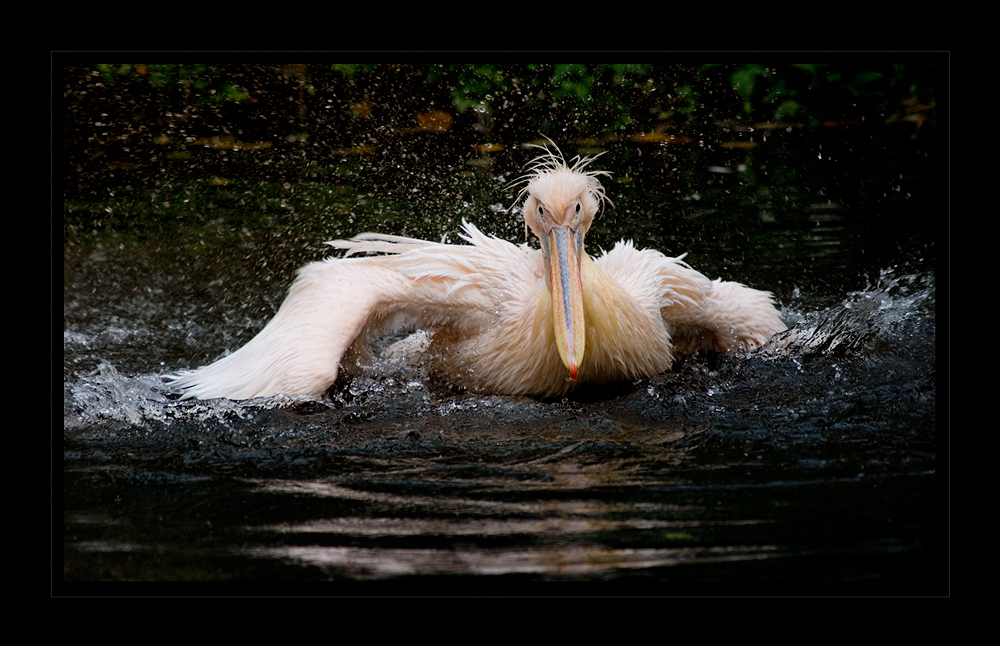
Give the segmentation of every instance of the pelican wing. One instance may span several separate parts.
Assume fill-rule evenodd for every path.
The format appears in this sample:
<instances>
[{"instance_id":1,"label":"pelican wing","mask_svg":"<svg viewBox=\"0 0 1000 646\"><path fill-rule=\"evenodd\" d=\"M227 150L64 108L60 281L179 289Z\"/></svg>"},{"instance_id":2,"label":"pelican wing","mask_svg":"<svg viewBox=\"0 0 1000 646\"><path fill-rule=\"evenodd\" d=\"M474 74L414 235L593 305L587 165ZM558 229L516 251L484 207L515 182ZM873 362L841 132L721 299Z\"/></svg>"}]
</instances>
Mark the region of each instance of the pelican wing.
<instances>
[{"instance_id":1,"label":"pelican wing","mask_svg":"<svg viewBox=\"0 0 1000 646\"><path fill-rule=\"evenodd\" d=\"M360 349L369 333L383 333L397 327L447 325L471 328L488 323L489 314L495 310L495 296L490 290L489 268L502 266L506 256L518 260L520 247L482 235L474 226L466 224L466 236L474 245L449 245L393 236L364 234L351 241L335 241L329 244L352 253L375 252L391 255L328 259L303 266L276 315L259 334L244 347L206 367L172 376L174 386L184 391L183 397L244 399L279 394L321 395L335 382L344 354L353 346Z\"/></svg>"},{"instance_id":2,"label":"pelican wing","mask_svg":"<svg viewBox=\"0 0 1000 646\"><path fill-rule=\"evenodd\" d=\"M750 288L738 283L715 279L706 291L699 309L695 313L693 327L680 327L675 334L675 345L687 342L695 345L687 350L696 350L707 341L711 349L723 351L756 349L766 343L773 335L786 329L779 316L771 293Z\"/></svg>"},{"instance_id":3,"label":"pelican wing","mask_svg":"<svg viewBox=\"0 0 1000 646\"><path fill-rule=\"evenodd\" d=\"M637 250L630 241L619 243L600 259L599 265L635 298L649 307L655 303L670 338L674 355L706 349L728 351L742 347L749 349L761 346L774 334L786 329L775 310L771 293L756 290L734 282L712 281L683 262L683 256L672 258L654 250Z\"/></svg>"}]
</instances>

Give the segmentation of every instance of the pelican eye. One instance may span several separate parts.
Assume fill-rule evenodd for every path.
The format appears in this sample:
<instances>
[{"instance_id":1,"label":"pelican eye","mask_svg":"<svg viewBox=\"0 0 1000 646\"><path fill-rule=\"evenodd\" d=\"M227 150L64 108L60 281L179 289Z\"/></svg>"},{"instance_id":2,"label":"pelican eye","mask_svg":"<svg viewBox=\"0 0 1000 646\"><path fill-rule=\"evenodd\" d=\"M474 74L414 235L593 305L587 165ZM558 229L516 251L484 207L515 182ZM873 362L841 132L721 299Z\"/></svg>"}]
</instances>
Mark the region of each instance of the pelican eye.
<instances>
[{"instance_id":1,"label":"pelican eye","mask_svg":"<svg viewBox=\"0 0 1000 646\"><path fill-rule=\"evenodd\" d=\"M575 213L578 214L580 213L582 207L580 202L577 202L575 206Z\"/></svg>"},{"instance_id":2,"label":"pelican eye","mask_svg":"<svg viewBox=\"0 0 1000 646\"><path fill-rule=\"evenodd\" d=\"M538 214L539 216L543 215L543 208L540 204L538 207Z\"/></svg>"}]
</instances>

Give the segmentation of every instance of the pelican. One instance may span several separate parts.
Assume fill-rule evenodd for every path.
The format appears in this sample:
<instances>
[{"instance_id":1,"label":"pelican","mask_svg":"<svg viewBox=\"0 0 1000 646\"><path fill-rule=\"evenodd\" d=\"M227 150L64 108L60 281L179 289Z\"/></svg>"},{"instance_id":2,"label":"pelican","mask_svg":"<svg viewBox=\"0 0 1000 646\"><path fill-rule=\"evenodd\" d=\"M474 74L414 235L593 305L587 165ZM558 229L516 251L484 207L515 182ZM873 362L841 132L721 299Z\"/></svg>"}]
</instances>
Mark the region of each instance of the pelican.
<instances>
[{"instance_id":1,"label":"pelican","mask_svg":"<svg viewBox=\"0 0 1000 646\"><path fill-rule=\"evenodd\" d=\"M514 185L524 185L518 196L526 226L541 242L537 250L486 235L463 219L463 244L447 244L369 232L327 244L346 251L345 257L312 262L301 268L277 314L256 337L237 351L203 368L169 376L184 397L245 399L278 395L324 396L343 369L350 371L370 360L366 340L404 328L428 329L433 370L454 384L478 393L553 397L587 384L604 384L654 376L670 368L676 355L707 349L722 351L751 350L785 328L769 294L733 282L711 281L681 260L622 241L596 259L584 252L584 238L602 204L609 201L598 178L610 173L586 169L596 157L575 157L569 165L557 148L543 150Z\"/></svg>"}]
</instances>

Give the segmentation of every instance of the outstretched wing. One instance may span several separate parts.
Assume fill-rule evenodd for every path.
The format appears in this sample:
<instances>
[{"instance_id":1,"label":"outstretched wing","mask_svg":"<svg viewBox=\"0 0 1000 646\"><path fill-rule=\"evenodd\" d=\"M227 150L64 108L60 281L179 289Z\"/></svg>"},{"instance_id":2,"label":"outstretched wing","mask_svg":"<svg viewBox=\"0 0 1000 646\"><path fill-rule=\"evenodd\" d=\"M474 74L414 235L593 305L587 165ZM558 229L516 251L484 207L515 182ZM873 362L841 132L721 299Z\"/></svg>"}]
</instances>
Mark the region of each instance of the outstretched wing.
<instances>
[{"instance_id":1,"label":"outstretched wing","mask_svg":"<svg viewBox=\"0 0 1000 646\"><path fill-rule=\"evenodd\" d=\"M706 292L701 308L701 316L695 325L711 333L711 348L719 351L750 350L762 346L775 334L786 329L778 314L771 293L750 288L738 283L719 280L711 281L711 288Z\"/></svg>"},{"instance_id":2,"label":"outstretched wing","mask_svg":"<svg viewBox=\"0 0 1000 646\"><path fill-rule=\"evenodd\" d=\"M408 287L403 276L383 265L380 258L333 259L309 264L301 268L285 300L274 317L257 336L237 351L206 367L178 375L171 384L183 391L183 397L246 399L283 393L292 394L318 395L326 391L336 380L342 355L363 330L379 306L395 302Z\"/></svg>"},{"instance_id":3,"label":"outstretched wing","mask_svg":"<svg viewBox=\"0 0 1000 646\"><path fill-rule=\"evenodd\" d=\"M683 262L683 256L672 258L654 250L635 250L631 242L620 242L602 258L602 267L633 295L642 295L647 302L657 302L664 325L670 335L674 353L683 354L705 349L724 351L755 348L764 344L770 337L787 328L779 317L770 293L752 289L738 283L719 280L712 281Z\"/></svg>"},{"instance_id":4,"label":"outstretched wing","mask_svg":"<svg viewBox=\"0 0 1000 646\"><path fill-rule=\"evenodd\" d=\"M244 347L208 366L171 377L173 386L184 391L183 397L244 399L280 394L322 395L335 382L345 351L373 330L383 332L395 327L458 324L475 327L494 308L490 293L478 287L476 257L499 250L471 245L447 245L405 238L366 234L349 241L336 241L329 244L353 252L379 252L393 255L351 258L334 258L308 264L301 268L283 304L268 325ZM490 241L469 224L465 231Z\"/></svg>"}]
</instances>

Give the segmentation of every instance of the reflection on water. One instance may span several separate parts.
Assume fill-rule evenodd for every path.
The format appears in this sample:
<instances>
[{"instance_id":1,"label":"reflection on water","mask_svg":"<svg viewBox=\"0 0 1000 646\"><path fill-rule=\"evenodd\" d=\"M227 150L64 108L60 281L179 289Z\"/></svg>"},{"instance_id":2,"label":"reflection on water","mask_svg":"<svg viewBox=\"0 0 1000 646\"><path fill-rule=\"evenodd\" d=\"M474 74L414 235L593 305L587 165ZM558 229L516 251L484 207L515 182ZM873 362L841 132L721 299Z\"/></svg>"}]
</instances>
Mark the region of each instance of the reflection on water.
<instances>
[{"instance_id":1,"label":"reflection on water","mask_svg":"<svg viewBox=\"0 0 1000 646\"><path fill-rule=\"evenodd\" d=\"M677 370L639 384L608 400L555 402L432 392L403 365L393 376L367 377L356 393L350 384L330 401L171 401L153 375L124 376L107 364L66 384L66 553L68 578L213 579L220 551L229 561L222 578L390 580L405 575L518 575L555 580L649 577L682 580L755 578L795 581L802 560L806 579L908 581L934 550L935 444L933 281L925 277L886 275L876 289L852 294L838 307L804 315L798 325L755 356L687 359ZM135 571L112 564L127 555ZM263 560L280 566L280 573L256 565ZM778 563L762 570L740 564Z\"/></svg>"},{"instance_id":2,"label":"reflection on water","mask_svg":"<svg viewBox=\"0 0 1000 646\"><path fill-rule=\"evenodd\" d=\"M328 399L177 401L159 375L209 361L249 340L279 304L295 266L320 255L327 234L314 223L276 240L251 230L218 254L201 254L197 238L154 248L126 241L116 248L74 239L67 242L63 345L64 569L65 580L358 581L398 582L426 576L481 581L849 582L868 592L940 593L944 549L937 434L935 276L911 251L903 258L874 252L874 241L893 234L819 200L796 196L800 224L790 223L774 186L750 221L697 236L703 218L720 216L689 210L669 233L642 221L626 234L671 254L691 250L696 268L775 291L790 329L750 356L686 357L670 372L615 389L551 401L460 393L429 380L421 362L387 339L390 350L367 375L338 383ZM647 194L637 185L635 203L615 197L621 213L635 215ZM849 259L862 257L876 270L864 271Z\"/></svg>"}]
</instances>

